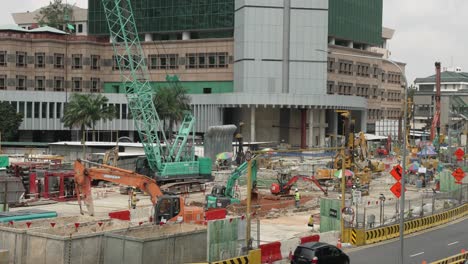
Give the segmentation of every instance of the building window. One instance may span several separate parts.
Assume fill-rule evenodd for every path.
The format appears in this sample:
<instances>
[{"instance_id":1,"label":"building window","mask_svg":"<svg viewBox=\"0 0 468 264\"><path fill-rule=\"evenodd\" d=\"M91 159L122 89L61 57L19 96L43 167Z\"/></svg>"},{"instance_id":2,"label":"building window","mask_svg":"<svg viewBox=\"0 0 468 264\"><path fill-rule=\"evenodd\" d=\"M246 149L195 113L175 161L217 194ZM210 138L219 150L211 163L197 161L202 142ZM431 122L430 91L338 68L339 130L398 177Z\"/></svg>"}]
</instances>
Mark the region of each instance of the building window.
<instances>
[{"instance_id":1,"label":"building window","mask_svg":"<svg viewBox=\"0 0 468 264\"><path fill-rule=\"evenodd\" d=\"M334 82L332 81L328 81L327 84L327 94L334 94Z\"/></svg>"},{"instance_id":2,"label":"building window","mask_svg":"<svg viewBox=\"0 0 468 264\"><path fill-rule=\"evenodd\" d=\"M224 53L217 53L218 63L219 64L217 64L219 68L224 68L228 67L228 63L226 62L228 62L227 58L228 54L227 52L222 52Z\"/></svg>"},{"instance_id":3,"label":"building window","mask_svg":"<svg viewBox=\"0 0 468 264\"><path fill-rule=\"evenodd\" d=\"M27 80L26 76L22 75L17 75L16 78L16 90L26 90L26 80Z\"/></svg>"},{"instance_id":4,"label":"building window","mask_svg":"<svg viewBox=\"0 0 468 264\"><path fill-rule=\"evenodd\" d=\"M64 54L54 54L54 68L58 68L60 69L64 68Z\"/></svg>"},{"instance_id":5,"label":"building window","mask_svg":"<svg viewBox=\"0 0 468 264\"><path fill-rule=\"evenodd\" d=\"M334 73L335 71L335 59L333 58L328 58L328 60L327 69L329 73Z\"/></svg>"},{"instance_id":6,"label":"building window","mask_svg":"<svg viewBox=\"0 0 468 264\"><path fill-rule=\"evenodd\" d=\"M191 54L187 54L186 56L188 59L188 63L187 68L192 69L198 68L197 67L197 61L196 57L197 55L192 53Z\"/></svg>"},{"instance_id":7,"label":"building window","mask_svg":"<svg viewBox=\"0 0 468 264\"><path fill-rule=\"evenodd\" d=\"M54 91L64 91L64 78L62 77L54 77Z\"/></svg>"},{"instance_id":8,"label":"building window","mask_svg":"<svg viewBox=\"0 0 468 264\"><path fill-rule=\"evenodd\" d=\"M358 64L357 65L357 70L356 72L357 76L365 77L369 77L370 76L369 71L370 64L364 64L360 63Z\"/></svg>"},{"instance_id":9,"label":"building window","mask_svg":"<svg viewBox=\"0 0 468 264\"><path fill-rule=\"evenodd\" d=\"M79 33L83 33L83 24L78 24L78 28L77 32Z\"/></svg>"},{"instance_id":10,"label":"building window","mask_svg":"<svg viewBox=\"0 0 468 264\"><path fill-rule=\"evenodd\" d=\"M7 55L6 51L0 51L0 66L7 66L7 61L6 57Z\"/></svg>"},{"instance_id":11,"label":"building window","mask_svg":"<svg viewBox=\"0 0 468 264\"><path fill-rule=\"evenodd\" d=\"M0 75L0 90L6 90L6 75Z\"/></svg>"},{"instance_id":12,"label":"building window","mask_svg":"<svg viewBox=\"0 0 468 264\"><path fill-rule=\"evenodd\" d=\"M45 53L35 53L35 67L38 68L44 68L45 66Z\"/></svg>"},{"instance_id":13,"label":"building window","mask_svg":"<svg viewBox=\"0 0 468 264\"><path fill-rule=\"evenodd\" d=\"M41 114L41 118L46 118L47 116L47 102L42 102L41 104L41 108L40 110Z\"/></svg>"},{"instance_id":14,"label":"building window","mask_svg":"<svg viewBox=\"0 0 468 264\"><path fill-rule=\"evenodd\" d=\"M353 63L349 61L339 61L339 73L341 74L352 75L352 67Z\"/></svg>"},{"instance_id":15,"label":"building window","mask_svg":"<svg viewBox=\"0 0 468 264\"><path fill-rule=\"evenodd\" d=\"M82 54L72 54L72 69L81 69L82 67Z\"/></svg>"},{"instance_id":16,"label":"building window","mask_svg":"<svg viewBox=\"0 0 468 264\"><path fill-rule=\"evenodd\" d=\"M61 118L61 111L62 103L56 103L56 117L57 119Z\"/></svg>"},{"instance_id":17,"label":"building window","mask_svg":"<svg viewBox=\"0 0 468 264\"><path fill-rule=\"evenodd\" d=\"M91 69L94 70L99 70L100 68L100 56L98 55L91 55Z\"/></svg>"},{"instance_id":18,"label":"building window","mask_svg":"<svg viewBox=\"0 0 468 264\"><path fill-rule=\"evenodd\" d=\"M53 102L49 102L49 118L52 118L50 119L54 118L54 104Z\"/></svg>"},{"instance_id":19,"label":"building window","mask_svg":"<svg viewBox=\"0 0 468 264\"><path fill-rule=\"evenodd\" d=\"M80 77L73 77L72 80L73 88L72 86L72 91L75 92L82 92L82 78Z\"/></svg>"},{"instance_id":20,"label":"building window","mask_svg":"<svg viewBox=\"0 0 468 264\"><path fill-rule=\"evenodd\" d=\"M212 88L203 88L203 94L211 94L212 92Z\"/></svg>"},{"instance_id":21,"label":"building window","mask_svg":"<svg viewBox=\"0 0 468 264\"><path fill-rule=\"evenodd\" d=\"M206 66L206 54L202 53L198 54L198 68L206 68L207 64Z\"/></svg>"},{"instance_id":22,"label":"building window","mask_svg":"<svg viewBox=\"0 0 468 264\"><path fill-rule=\"evenodd\" d=\"M39 118L40 114L40 102L34 102L34 118Z\"/></svg>"},{"instance_id":23,"label":"building window","mask_svg":"<svg viewBox=\"0 0 468 264\"><path fill-rule=\"evenodd\" d=\"M16 66L19 67L26 67L26 59L27 53L25 52L16 52Z\"/></svg>"},{"instance_id":24,"label":"building window","mask_svg":"<svg viewBox=\"0 0 468 264\"><path fill-rule=\"evenodd\" d=\"M119 70L119 66L118 61L116 56L112 56L112 64L113 62L112 66L112 70Z\"/></svg>"},{"instance_id":25,"label":"building window","mask_svg":"<svg viewBox=\"0 0 468 264\"><path fill-rule=\"evenodd\" d=\"M28 118L32 118L33 107L33 103L31 102L26 102L26 117Z\"/></svg>"},{"instance_id":26,"label":"building window","mask_svg":"<svg viewBox=\"0 0 468 264\"><path fill-rule=\"evenodd\" d=\"M38 91L44 91L45 89L45 77L43 76L36 76L35 79L35 90Z\"/></svg>"},{"instance_id":27,"label":"building window","mask_svg":"<svg viewBox=\"0 0 468 264\"><path fill-rule=\"evenodd\" d=\"M126 119L128 118L127 111L127 104L122 104L122 119Z\"/></svg>"},{"instance_id":28,"label":"building window","mask_svg":"<svg viewBox=\"0 0 468 264\"><path fill-rule=\"evenodd\" d=\"M100 92L100 79L98 78L91 78L91 92L96 92L96 93Z\"/></svg>"},{"instance_id":29,"label":"building window","mask_svg":"<svg viewBox=\"0 0 468 264\"><path fill-rule=\"evenodd\" d=\"M178 67L178 62L177 64L178 59L178 55L176 54L168 54L156 55L152 54L154 55L149 55L149 68L158 70L163 69L177 69Z\"/></svg>"}]
</instances>

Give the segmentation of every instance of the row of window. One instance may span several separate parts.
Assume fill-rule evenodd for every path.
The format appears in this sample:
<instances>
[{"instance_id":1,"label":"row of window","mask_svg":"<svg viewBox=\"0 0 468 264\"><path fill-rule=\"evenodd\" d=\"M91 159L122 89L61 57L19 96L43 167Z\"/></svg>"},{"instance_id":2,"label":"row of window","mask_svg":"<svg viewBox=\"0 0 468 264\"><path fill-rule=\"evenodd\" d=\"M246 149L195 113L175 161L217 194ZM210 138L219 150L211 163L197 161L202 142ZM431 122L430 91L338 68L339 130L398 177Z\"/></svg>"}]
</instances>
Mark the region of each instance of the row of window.
<instances>
[{"instance_id":1,"label":"row of window","mask_svg":"<svg viewBox=\"0 0 468 264\"><path fill-rule=\"evenodd\" d=\"M188 53L185 57L181 57L177 54L152 54L148 56L148 68L157 70L176 69L184 65L186 69L224 68L227 68L232 59L229 57L227 52L220 52L216 53ZM65 64L65 55L62 53L55 53L53 55L46 55L44 52L34 53L34 56L28 56L27 52L16 52L16 54L9 54L5 51L0 51L0 66L6 66L10 63L15 63L17 67L26 68L28 64L33 64L35 68L45 68L47 64L52 64L55 69L63 69ZM91 70L100 70L101 66L111 66L106 63L102 63L100 55L91 55L90 58L83 58L83 54L71 54L71 69L83 69L83 65L89 65ZM113 70L118 70L119 61L123 68L128 68L130 64L128 56L119 57L119 60L113 55L113 62L112 66ZM139 61L135 56L134 60Z\"/></svg>"},{"instance_id":2,"label":"row of window","mask_svg":"<svg viewBox=\"0 0 468 264\"><path fill-rule=\"evenodd\" d=\"M12 86L16 87L16 90L27 90L30 88L36 91L45 91L46 88L53 89L53 91L65 91L65 82L64 77L54 77L54 79L48 79L46 80L45 76L35 76L34 79L30 79L25 75L16 75L14 80L13 78L8 79L6 75L0 75L0 90L6 90L8 86ZM83 81L82 77L72 77L71 84L71 88L73 92L82 92L84 87L90 89L90 92L101 92L101 83L100 78L92 78L88 81Z\"/></svg>"},{"instance_id":3,"label":"row of window","mask_svg":"<svg viewBox=\"0 0 468 264\"><path fill-rule=\"evenodd\" d=\"M25 118L42 118L59 119L63 118L63 112L66 107L66 103L56 102L37 102L11 101L10 104L16 109L18 113L22 113ZM127 104L107 104L111 107L115 107L116 111L115 119L131 119L131 117Z\"/></svg>"},{"instance_id":4,"label":"row of window","mask_svg":"<svg viewBox=\"0 0 468 264\"><path fill-rule=\"evenodd\" d=\"M396 119L400 118L401 112L400 110L396 109L383 110L381 109L368 109L367 113L368 115L368 119L371 120L376 120L386 118L392 119Z\"/></svg>"},{"instance_id":5,"label":"row of window","mask_svg":"<svg viewBox=\"0 0 468 264\"><path fill-rule=\"evenodd\" d=\"M373 86L362 84L357 84L355 85L352 83L339 82L337 85L332 80L327 83L327 94L350 95L360 96L365 98L378 99L379 97L383 99L387 99L387 101L393 101L397 102L401 100L401 92L386 92L382 89L378 89L378 86Z\"/></svg>"},{"instance_id":6,"label":"row of window","mask_svg":"<svg viewBox=\"0 0 468 264\"><path fill-rule=\"evenodd\" d=\"M381 78L381 82L387 80L388 83L394 83L396 84L401 83L401 73L391 72L386 73L380 69L379 69L377 65L372 65L364 63L356 63L356 65L353 61L341 60L337 61L333 58L328 58L327 69L329 73L335 73L337 69L339 74L350 75L356 74L356 76L372 78Z\"/></svg>"},{"instance_id":7,"label":"row of window","mask_svg":"<svg viewBox=\"0 0 468 264\"><path fill-rule=\"evenodd\" d=\"M217 53L187 53L185 57L181 57L177 54L150 54L148 57L148 69L158 70L179 69L180 66L185 66L186 69L196 69L219 68L227 68L231 59L229 57L227 52L221 52ZM128 69L130 65L129 57L127 56L117 57L113 56L113 70L118 70L119 63L123 69ZM142 60L137 57L132 58L136 63Z\"/></svg>"}]
</instances>

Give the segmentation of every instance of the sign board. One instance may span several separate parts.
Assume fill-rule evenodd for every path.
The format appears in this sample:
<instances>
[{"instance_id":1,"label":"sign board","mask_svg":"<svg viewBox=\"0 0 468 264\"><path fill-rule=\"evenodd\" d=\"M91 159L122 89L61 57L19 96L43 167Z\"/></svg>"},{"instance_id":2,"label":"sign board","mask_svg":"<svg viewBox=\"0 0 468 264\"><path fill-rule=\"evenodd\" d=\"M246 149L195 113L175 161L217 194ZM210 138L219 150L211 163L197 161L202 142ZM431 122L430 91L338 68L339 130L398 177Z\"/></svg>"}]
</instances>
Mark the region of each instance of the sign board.
<instances>
[{"instance_id":1,"label":"sign board","mask_svg":"<svg viewBox=\"0 0 468 264\"><path fill-rule=\"evenodd\" d=\"M394 167L391 171L390 174L398 181L400 181L402 176L402 172L403 170L402 168L399 164L395 166Z\"/></svg>"},{"instance_id":2,"label":"sign board","mask_svg":"<svg viewBox=\"0 0 468 264\"><path fill-rule=\"evenodd\" d=\"M419 167L421 168L418 168L418 173L424 173L424 175L427 171L427 168L423 167Z\"/></svg>"},{"instance_id":3,"label":"sign board","mask_svg":"<svg viewBox=\"0 0 468 264\"><path fill-rule=\"evenodd\" d=\"M356 204L362 204L362 195L361 191L355 190L353 193L353 203Z\"/></svg>"},{"instance_id":4,"label":"sign board","mask_svg":"<svg viewBox=\"0 0 468 264\"><path fill-rule=\"evenodd\" d=\"M460 148L458 148L454 153L454 154L457 158L457 161L462 161L465 154L465 152Z\"/></svg>"},{"instance_id":5,"label":"sign board","mask_svg":"<svg viewBox=\"0 0 468 264\"><path fill-rule=\"evenodd\" d=\"M330 208L329 212L329 216L332 217L337 218L337 210L333 209Z\"/></svg>"},{"instance_id":6,"label":"sign board","mask_svg":"<svg viewBox=\"0 0 468 264\"><path fill-rule=\"evenodd\" d=\"M400 198L401 197L402 187L400 182L396 182L390 189L391 192L398 198Z\"/></svg>"},{"instance_id":7,"label":"sign board","mask_svg":"<svg viewBox=\"0 0 468 264\"><path fill-rule=\"evenodd\" d=\"M465 177L465 173L461 168L457 168L452 174L453 178L454 177L458 184L460 184L464 177Z\"/></svg>"},{"instance_id":8,"label":"sign board","mask_svg":"<svg viewBox=\"0 0 468 264\"><path fill-rule=\"evenodd\" d=\"M248 150L245 154L245 157L246 161L250 161L252 157L252 153L249 151Z\"/></svg>"}]
</instances>

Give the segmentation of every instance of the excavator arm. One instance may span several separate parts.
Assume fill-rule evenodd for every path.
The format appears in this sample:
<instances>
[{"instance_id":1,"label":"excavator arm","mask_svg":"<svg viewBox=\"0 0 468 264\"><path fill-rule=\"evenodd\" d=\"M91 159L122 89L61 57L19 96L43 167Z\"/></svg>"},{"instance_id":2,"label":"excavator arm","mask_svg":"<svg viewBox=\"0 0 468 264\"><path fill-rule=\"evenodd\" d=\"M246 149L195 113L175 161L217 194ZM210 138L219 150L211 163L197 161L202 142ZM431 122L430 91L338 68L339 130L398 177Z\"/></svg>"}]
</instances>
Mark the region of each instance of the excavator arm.
<instances>
[{"instance_id":1,"label":"excavator arm","mask_svg":"<svg viewBox=\"0 0 468 264\"><path fill-rule=\"evenodd\" d=\"M76 160L74 164L75 178L75 186L81 213L83 214L81 204L81 200L83 200L88 209L89 215L94 215L94 209L91 191L91 180L103 180L124 185L136 187L150 195L153 205L156 205L159 197L164 195L156 183L156 181L146 176L138 174L134 172L106 165L103 165L87 161ZM86 168L83 163L87 163L101 167Z\"/></svg>"},{"instance_id":2,"label":"excavator arm","mask_svg":"<svg viewBox=\"0 0 468 264\"><path fill-rule=\"evenodd\" d=\"M289 194L290 190L295 183L299 180L309 181L312 182L327 196L328 194L327 190L323 189L323 188L313 174L312 176L297 175L293 177L282 187L282 191L277 187L273 187L276 184L273 184L271 189L272 194L276 195L285 194ZM278 193L277 188L279 191Z\"/></svg>"}]
</instances>

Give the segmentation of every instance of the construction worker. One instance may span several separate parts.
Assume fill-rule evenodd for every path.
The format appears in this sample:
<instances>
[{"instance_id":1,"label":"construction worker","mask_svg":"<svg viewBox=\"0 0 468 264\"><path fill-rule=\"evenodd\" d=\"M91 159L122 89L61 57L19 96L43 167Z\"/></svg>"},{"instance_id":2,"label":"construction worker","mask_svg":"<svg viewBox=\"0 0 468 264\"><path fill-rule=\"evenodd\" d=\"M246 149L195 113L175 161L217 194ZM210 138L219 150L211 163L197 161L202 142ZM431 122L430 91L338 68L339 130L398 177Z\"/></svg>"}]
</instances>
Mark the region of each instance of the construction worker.
<instances>
[{"instance_id":1,"label":"construction worker","mask_svg":"<svg viewBox=\"0 0 468 264\"><path fill-rule=\"evenodd\" d=\"M131 208L134 209L136 209L136 205L139 200L136 196L136 189L132 189L131 194L130 200L131 204Z\"/></svg>"},{"instance_id":2,"label":"construction worker","mask_svg":"<svg viewBox=\"0 0 468 264\"><path fill-rule=\"evenodd\" d=\"M314 215L310 215L308 223L309 228L310 227L312 227L312 230L314 230Z\"/></svg>"},{"instance_id":3,"label":"construction worker","mask_svg":"<svg viewBox=\"0 0 468 264\"><path fill-rule=\"evenodd\" d=\"M300 204L300 194L297 188L295 190L295 206L298 208Z\"/></svg>"}]
</instances>

